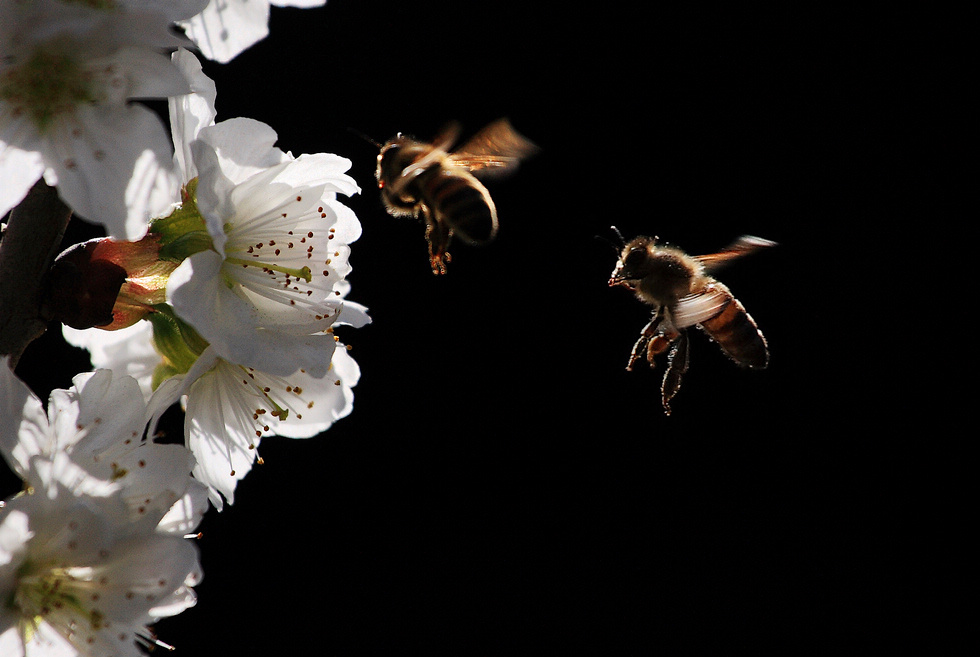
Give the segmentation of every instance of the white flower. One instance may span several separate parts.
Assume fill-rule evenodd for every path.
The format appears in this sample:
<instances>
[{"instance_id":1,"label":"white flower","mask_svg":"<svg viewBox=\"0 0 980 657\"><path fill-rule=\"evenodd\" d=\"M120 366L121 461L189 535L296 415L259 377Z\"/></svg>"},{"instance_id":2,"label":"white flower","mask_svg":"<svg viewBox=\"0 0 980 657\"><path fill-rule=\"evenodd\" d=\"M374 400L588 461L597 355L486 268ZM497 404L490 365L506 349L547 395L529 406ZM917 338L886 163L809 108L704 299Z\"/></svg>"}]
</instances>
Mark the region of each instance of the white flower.
<instances>
[{"instance_id":1,"label":"white flower","mask_svg":"<svg viewBox=\"0 0 980 657\"><path fill-rule=\"evenodd\" d=\"M353 388L358 381L361 371L342 343L338 342L327 375L318 379L301 370L286 376L272 375L219 359L213 349L206 349L188 373L166 380L154 394L150 389L151 372L161 361L160 355L152 350L152 328L149 322L141 322L130 328L111 332L94 330L78 331L65 329L66 338L73 344L90 349L93 366L118 372L140 370L144 397L151 400L152 408L147 412L160 414L173 400L182 399L186 413L184 431L185 443L197 459L192 474L210 489L210 500L218 510L223 508L222 495L232 504L235 487L259 458L258 447L262 438L272 435L294 438L312 437L326 430L337 420L347 416L353 407Z\"/></svg>"},{"instance_id":2,"label":"white flower","mask_svg":"<svg viewBox=\"0 0 980 657\"><path fill-rule=\"evenodd\" d=\"M351 194L360 190L345 172L351 164L344 158L327 154L293 156L275 147L276 135L267 125L244 118L214 124L214 88L191 53L179 50L173 58L197 93L172 99L170 107L174 136L176 166L188 188L196 189L195 204L206 224L212 247L192 254L169 276L166 293L174 314L161 308L147 316L155 331L153 340L159 354L150 353L147 329L126 329L132 344L100 331L65 332L67 340L91 350L93 365L133 374L159 385L150 400L156 416L170 403L182 400L185 408L185 441L197 459L194 475L210 487L210 499L220 510L223 496L231 502L236 483L252 468L260 438L273 434L300 439L316 435L350 412L359 370L333 332L337 324L361 326L370 321L363 306L347 301L350 245L360 234L360 226L352 211L337 200L337 192Z\"/></svg>"},{"instance_id":3,"label":"white flower","mask_svg":"<svg viewBox=\"0 0 980 657\"><path fill-rule=\"evenodd\" d=\"M198 459L193 475L211 487L211 503L220 510L223 506L219 492L232 505L236 485L250 470L254 461L262 462L258 450L261 439L270 434L293 438L307 438L317 435L351 412L353 400L352 386L356 385L359 375L357 364L344 349L338 349L333 357L330 373L318 379L300 371L286 377L271 375L215 358L213 367L192 381L186 396L185 434L188 446ZM206 352L201 358L205 363L210 355Z\"/></svg>"},{"instance_id":4,"label":"white flower","mask_svg":"<svg viewBox=\"0 0 980 657\"><path fill-rule=\"evenodd\" d=\"M66 337L71 343L90 350L93 366L119 372L140 370L144 397L151 400L150 413L160 414L174 401L181 398L186 412L184 431L185 443L197 460L192 474L210 489L209 498L216 508L223 509L223 497L233 504L235 487L259 458L258 447L262 438L272 435L294 438L312 437L326 430L337 420L347 416L353 407L353 390L361 372L343 344L338 342L326 376L317 378L302 370L286 376L272 375L220 359L212 348L206 349L186 374L169 378L153 393L149 387L153 369L161 364L161 356L152 349L152 328L150 322L141 322L129 328L114 332L64 329Z\"/></svg>"},{"instance_id":5,"label":"white flower","mask_svg":"<svg viewBox=\"0 0 980 657\"><path fill-rule=\"evenodd\" d=\"M205 250L186 259L171 275L167 286L168 302L227 360L277 374L289 374L303 367L314 376L323 376L329 364L334 338L327 332L336 321L361 326L369 321L361 306L346 301L349 246L359 235L360 227L352 212L334 199L339 185L328 179L341 177L350 162L327 154L301 156L252 175L219 196L210 185L217 176L227 181L215 168L217 151L200 141L195 149L199 169L203 167L198 186L198 204L210 225L220 222L224 232L211 232L217 243L224 239L223 254ZM242 119L225 122L203 132L205 137L234 139L240 128L253 128L247 132L263 132L263 125ZM202 165L208 154L216 159Z\"/></svg>"},{"instance_id":6,"label":"white flower","mask_svg":"<svg viewBox=\"0 0 980 657\"><path fill-rule=\"evenodd\" d=\"M173 56L194 88L205 90L205 96L176 98L171 103L176 159L186 184L197 175L197 206L206 221L215 249L194 254L172 273L167 287L168 299L181 318L193 326L214 348L221 358L273 374L288 375L302 368L315 377L323 376L330 361L332 336L326 333L336 321L361 326L369 321L363 307L346 301L349 245L360 236L360 225L352 211L337 200L337 192L349 195L360 191L355 182L345 173L351 162L333 154L290 155L275 147L276 133L265 124L247 119L233 119L213 125L213 89L194 57L182 50Z\"/></svg>"},{"instance_id":7,"label":"white flower","mask_svg":"<svg viewBox=\"0 0 980 657\"><path fill-rule=\"evenodd\" d=\"M324 5L327 0L212 0L201 14L181 23L187 34L198 46L203 54L209 59L225 63L249 47L267 36L270 4L282 7L288 6L304 8Z\"/></svg>"},{"instance_id":8,"label":"white flower","mask_svg":"<svg viewBox=\"0 0 980 657\"><path fill-rule=\"evenodd\" d=\"M192 587L202 578L197 550L191 541L155 530L151 523L131 521L128 507L120 494L98 497L73 494L58 482L50 490L11 499L0 513L0 653L6 657L45 654L98 656L142 655L137 643L150 644L152 635L147 626L162 617L173 615L196 603Z\"/></svg>"},{"instance_id":9,"label":"white flower","mask_svg":"<svg viewBox=\"0 0 980 657\"><path fill-rule=\"evenodd\" d=\"M34 489L51 491L55 480L78 495L105 496L119 493L130 509L133 521L150 522L161 531L183 534L194 530L207 510L206 492L202 484L190 478L195 459L184 446L158 444L141 439L150 414L134 378L114 376L108 369L77 375L70 390L54 390L50 396L46 413L40 401L7 367L7 357L0 361L0 407L6 420L0 427L0 451L13 469Z\"/></svg>"},{"instance_id":10,"label":"white flower","mask_svg":"<svg viewBox=\"0 0 980 657\"><path fill-rule=\"evenodd\" d=\"M156 115L131 99L167 97L188 92L185 81L163 52L184 42L170 31L171 24L199 8L202 0L175 2L119 2L97 8L91 3L32 0L31 2L0 2L0 216L20 202L39 177L58 189L59 196L83 219L104 224L110 235L134 239L145 233L147 219L165 210L175 197L177 182L166 132Z\"/></svg>"},{"instance_id":11,"label":"white flower","mask_svg":"<svg viewBox=\"0 0 980 657\"><path fill-rule=\"evenodd\" d=\"M69 344L88 350L90 354L90 360L94 368L111 370L117 376L130 376L136 380L146 400L150 399L153 390L152 381L154 370L161 362L160 354L153 347L153 329L149 322L141 321L129 327L112 331L89 329L81 330L62 325L63 336Z\"/></svg>"}]
</instances>

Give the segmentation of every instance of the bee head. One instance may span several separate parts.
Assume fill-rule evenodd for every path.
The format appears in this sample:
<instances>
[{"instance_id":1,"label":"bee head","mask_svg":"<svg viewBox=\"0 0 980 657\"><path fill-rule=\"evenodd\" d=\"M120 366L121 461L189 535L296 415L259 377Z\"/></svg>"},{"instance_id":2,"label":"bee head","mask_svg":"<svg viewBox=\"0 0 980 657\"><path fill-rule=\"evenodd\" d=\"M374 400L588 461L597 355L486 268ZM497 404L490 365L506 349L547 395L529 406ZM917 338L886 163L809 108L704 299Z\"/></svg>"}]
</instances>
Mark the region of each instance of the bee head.
<instances>
[{"instance_id":1,"label":"bee head","mask_svg":"<svg viewBox=\"0 0 980 657\"><path fill-rule=\"evenodd\" d=\"M622 285L630 286L630 282L641 278L647 274L647 266L653 255L657 237L638 236L626 244L620 233L616 230L617 235L623 243L620 249L618 261L609 280L609 286Z\"/></svg>"},{"instance_id":2,"label":"bee head","mask_svg":"<svg viewBox=\"0 0 980 657\"><path fill-rule=\"evenodd\" d=\"M430 150L429 146L398 133L395 137L384 144L380 149L377 159L376 177L380 188L384 188L401 176L404 170Z\"/></svg>"},{"instance_id":3,"label":"bee head","mask_svg":"<svg viewBox=\"0 0 980 657\"><path fill-rule=\"evenodd\" d=\"M400 140L397 138L389 141L380 148L377 158L376 178L378 182L379 188L383 188L400 173L401 168L395 168L400 158L398 156L401 149Z\"/></svg>"}]
</instances>

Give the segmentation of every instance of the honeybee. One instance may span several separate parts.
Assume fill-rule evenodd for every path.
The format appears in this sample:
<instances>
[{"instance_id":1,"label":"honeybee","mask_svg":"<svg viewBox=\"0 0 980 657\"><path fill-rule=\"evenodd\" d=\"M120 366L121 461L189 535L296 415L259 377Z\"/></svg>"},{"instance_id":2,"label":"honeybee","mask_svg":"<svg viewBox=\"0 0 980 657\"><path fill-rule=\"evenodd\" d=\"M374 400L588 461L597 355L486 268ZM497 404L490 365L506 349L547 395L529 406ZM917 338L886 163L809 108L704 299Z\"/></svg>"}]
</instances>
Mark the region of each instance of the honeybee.
<instances>
[{"instance_id":1,"label":"honeybee","mask_svg":"<svg viewBox=\"0 0 980 657\"><path fill-rule=\"evenodd\" d=\"M383 145L377 159L376 177L386 209L393 216L422 216L425 221L430 263L434 274L446 274L446 265L451 258L447 250L454 234L469 244L483 245L493 240L498 230L497 212L489 192L474 174L484 176L513 171L518 162L538 150L535 145L516 132L507 119L500 119L485 127L456 151L449 150L458 138L460 127L454 122L431 143L421 142L400 134Z\"/></svg>"},{"instance_id":2,"label":"honeybee","mask_svg":"<svg viewBox=\"0 0 980 657\"><path fill-rule=\"evenodd\" d=\"M654 368L656 357L669 349L668 363L661 387L662 403L666 414L671 415L670 402L680 387L683 374L687 371L689 360L686 328L695 325L702 329L739 365L754 369L762 369L767 366L769 357L767 342L756 323L727 287L709 274L725 264L763 248L773 247L777 243L757 237L743 236L718 253L693 257L675 247L659 244L656 238L640 236L627 243L620 237L622 247L618 261L608 282L609 286L623 286L632 290L640 301L654 307L652 319L643 329L633 348L626 369L631 371L646 350L646 360Z\"/></svg>"}]
</instances>

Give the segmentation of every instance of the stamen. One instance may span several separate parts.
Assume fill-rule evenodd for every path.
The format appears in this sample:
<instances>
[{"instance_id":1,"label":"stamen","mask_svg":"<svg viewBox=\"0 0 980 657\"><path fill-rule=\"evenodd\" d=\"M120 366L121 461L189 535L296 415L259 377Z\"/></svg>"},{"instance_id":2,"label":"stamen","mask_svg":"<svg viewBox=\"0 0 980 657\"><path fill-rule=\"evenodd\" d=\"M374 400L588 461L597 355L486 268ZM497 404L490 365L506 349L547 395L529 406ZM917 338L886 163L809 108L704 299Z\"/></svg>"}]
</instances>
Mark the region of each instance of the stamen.
<instances>
[{"instance_id":1,"label":"stamen","mask_svg":"<svg viewBox=\"0 0 980 657\"><path fill-rule=\"evenodd\" d=\"M261 262L250 261L228 256L224 261L231 264L258 265L269 271L273 271L296 277L302 279L308 283L312 281L312 272L309 267L295 268Z\"/></svg>"}]
</instances>

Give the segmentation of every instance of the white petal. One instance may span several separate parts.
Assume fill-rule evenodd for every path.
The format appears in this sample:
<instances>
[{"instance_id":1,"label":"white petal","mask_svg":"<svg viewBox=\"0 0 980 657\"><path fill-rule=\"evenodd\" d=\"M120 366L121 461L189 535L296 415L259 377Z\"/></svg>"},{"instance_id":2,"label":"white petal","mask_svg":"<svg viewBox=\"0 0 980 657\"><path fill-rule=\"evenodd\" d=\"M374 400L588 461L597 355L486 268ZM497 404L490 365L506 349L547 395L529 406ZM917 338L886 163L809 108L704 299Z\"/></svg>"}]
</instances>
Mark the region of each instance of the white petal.
<instances>
[{"instance_id":1,"label":"white petal","mask_svg":"<svg viewBox=\"0 0 980 657\"><path fill-rule=\"evenodd\" d=\"M139 441L146 423L146 407L143 395L137 382L131 377L113 375L111 371L105 369L77 375L73 380L73 386L77 392L78 413L74 420L76 430L84 435L74 446L75 451L82 451L92 454L100 453L116 443L123 441Z\"/></svg>"},{"instance_id":2,"label":"white petal","mask_svg":"<svg viewBox=\"0 0 980 657\"><path fill-rule=\"evenodd\" d=\"M345 301L340 315L335 323L341 325L350 325L357 328L367 325L373 320L368 316L366 307L355 302Z\"/></svg>"},{"instance_id":3,"label":"white petal","mask_svg":"<svg viewBox=\"0 0 980 657\"><path fill-rule=\"evenodd\" d=\"M132 326L115 331L106 331L98 329L77 330L62 325L62 333L68 344L89 350L91 363L94 368L112 370L115 376L130 376L136 379L147 400L152 393L152 375L161 358L154 348L152 341L152 325L146 321L140 321Z\"/></svg>"},{"instance_id":4,"label":"white petal","mask_svg":"<svg viewBox=\"0 0 980 657\"><path fill-rule=\"evenodd\" d=\"M129 47L121 49L108 58L106 63L116 69L123 71L127 82L124 99L142 99L165 98L186 94L191 91L187 80L171 59L161 53L142 47Z\"/></svg>"},{"instance_id":5,"label":"white petal","mask_svg":"<svg viewBox=\"0 0 980 657\"><path fill-rule=\"evenodd\" d=\"M114 474L112 481L120 486L120 491L135 518L151 518L153 524L158 526L195 483L190 476L195 461L189 450L182 445L145 443L116 458L111 467ZM176 521L182 523L180 535L192 530L194 517L181 518L182 514L190 510L192 514L202 511L199 505L189 508L185 507L178 508L168 521L168 527ZM196 499L192 490L192 497L182 500L185 504Z\"/></svg>"},{"instance_id":6,"label":"white petal","mask_svg":"<svg viewBox=\"0 0 980 657\"><path fill-rule=\"evenodd\" d=\"M70 642L57 632L48 623L41 623L31 641L29 645L29 652L25 652L22 636L18 627L12 627L0 635L0 655L7 657L77 657L81 654ZM11 614L6 614L12 622L18 620Z\"/></svg>"},{"instance_id":7,"label":"white petal","mask_svg":"<svg viewBox=\"0 0 980 657\"><path fill-rule=\"evenodd\" d=\"M192 479L188 485L188 490L169 510L165 516L161 519L157 527L158 531L182 536L194 531L198 527L209 507L208 488L205 484Z\"/></svg>"},{"instance_id":8,"label":"white petal","mask_svg":"<svg viewBox=\"0 0 980 657\"><path fill-rule=\"evenodd\" d=\"M46 414L40 399L8 368L9 356L3 356L0 360L0 415L3 419L0 423L0 450L10 467L23 479L27 476L31 456L47 452L50 447L51 435Z\"/></svg>"},{"instance_id":9,"label":"white petal","mask_svg":"<svg viewBox=\"0 0 980 657\"><path fill-rule=\"evenodd\" d=\"M193 160L190 145L198 136L201 129L214 124L216 113L215 106L216 90L214 82L204 74L199 60L187 50L181 49L172 54L174 63L183 74L189 85L192 93L171 98L169 102L170 119L175 150L175 163L182 180L185 184L198 175Z\"/></svg>"},{"instance_id":10,"label":"white petal","mask_svg":"<svg viewBox=\"0 0 980 657\"><path fill-rule=\"evenodd\" d=\"M240 183L269 168L292 159L274 145L278 139L277 133L269 126L259 121L247 118L232 118L202 129L199 134L199 139L213 149L218 157L222 174L233 183Z\"/></svg>"},{"instance_id":11,"label":"white petal","mask_svg":"<svg viewBox=\"0 0 980 657\"><path fill-rule=\"evenodd\" d=\"M237 484L250 470L263 436L272 434L295 438L308 438L319 434L351 412L353 399L352 388L360 377L359 367L343 348L335 352L331 369L325 377L317 378L300 371L285 377L273 376L221 361L212 369L195 381L188 391L185 422L185 437L198 462L193 475L211 488L211 502L220 510L223 506L222 496L232 505Z\"/></svg>"},{"instance_id":12,"label":"white petal","mask_svg":"<svg viewBox=\"0 0 980 657\"><path fill-rule=\"evenodd\" d=\"M348 159L334 154L324 153L315 154L302 154L281 170L276 177L276 182L282 182L295 186L312 186L326 185L325 192L338 192L349 196L361 192L353 178L344 174L350 169L352 162Z\"/></svg>"},{"instance_id":13,"label":"white petal","mask_svg":"<svg viewBox=\"0 0 980 657\"><path fill-rule=\"evenodd\" d=\"M287 375L303 367L314 376L322 376L326 373L334 346L333 337L327 334L291 333L284 324L270 326L255 305L241 296L235 288L229 288L221 274L223 262L218 254L207 250L187 258L171 275L167 286L168 300L180 317L195 327L220 357L233 363L244 365L272 374Z\"/></svg>"},{"instance_id":14,"label":"white petal","mask_svg":"<svg viewBox=\"0 0 980 657\"><path fill-rule=\"evenodd\" d=\"M234 501L234 491L237 484L250 470L256 455L254 447L259 441L250 418L251 408L242 408L240 395L236 394L234 372L227 364L218 367L196 380L188 391L185 421L185 440L198 462L192 474L211 489L210 500L219 511L223 508L222 495L231 505Z\"/></svg>"},{"instance_id":15,"label":"white petal","mask_svg":"<svg viewBox=\"0 0 980 657\"><path fill-rule=\"evenodd\" d=\"M0 133L0 179L3 183L0 187L0 218L21 202L33 186L41 177L45 169L42 157L38 152L26 151L4 144L3 133ZM4 104L0 101L0 113Z\"/></svg>"},{"instance_id":16,"label":"white petal","mask_svg":"<svg viewBox=\"0 0 980 657\"><path fill-rule=\"evenodd\" d=\"M132 105L113 110L84 107L77 110L76 119L64 119L53 124L45 141L44 158L49 167L45 172L45 181L58 187L59 194L74 211L88 221L104 224L110 236L133 240L144 236L149 218L161 215L177 198L178 183L173 170L173 160L169 140L155 114L140 105Z\"/></svg>"},{"instance_id":17,"label":"white petal","mask_svg":"<svg viewBox=\"0 0 980 657\"><path fill-rule=\"evenodd\" d=\"M155 11L166 16L168 22L172 22L189 19L204 10L209 0L117 0L118 4L124 5L131 10Z\"/></svg>"},{"instance_id":18,"label":"white petal","mask_svg":"<svg viewBox=\"0 0 980 657\"><path fill-rule=\"evenodd\" d=\"M327 0L271 0L271 4L274 6L283 7L308 8L321 6L325 5Z\"/></svg>"},{"instance_id":19,"label":"white petal","mask_svg":"<svg viewBox=\"0 0 980 657\"><path fill-rule=\"evenodd\" d=\"M269 0L214 0L197 16L181 24L185 29L186 34L196 43L206 57L221 63L226 63L250 46L262 39L268 34Z\"/></svg>"},{"instance_id":20,"label":"white petal","mask_svg":"<svg viewBox=\"0 0 980 657\"><path fill-rule=\"evenodd\" d=\"M74 496L95 497L103 498L117 495L121 487L112 481L92 475L84 468L73 460L66 452L57 452L51 455L32 457L26 480L37 493L55 500L61 489L68 489Z\"/></svg>"},{"instance_id":21,"label":"white petal","mask_svg":"<svg viewBox=\"0 0 980 657\"><path fill-rule=\"evenodd\" d=\"M104 586L99 601L99 611L118 622L142 623L147 617L177 614L189 605L180 608L172 607L167 614L157 604L158 600L172 604L171 596L176 590L181 590L188 575L200 570L198 552L192 541L166 534L153 533L135 536L112 546L115 557L106 569L111 575L111 582ZM137 594L131 599L126 596L131 593ZM133 602L138 597L141 603Z\"/></svg>"},{"instance_id":22,"label":"white petal","mask_svg":"<svg viewBox=\"0 0 980 657\"><path fill-rule=\"evenodd\" d=\"M329 428L335 421L349 415L353 406L353 393L350 388L355 386L360 377L359 367L344 348L338 348L333 355L331 370L323 378L314 378L301 372L288 376L288 381L303 392L297 394L297 409L290 413L285 421L280 421L275 418L269 419L270 432L276 435L291 438L307 438L315 436Z\"/></svg>"},{"instance_id":23,"label":"white petal","mask_svg":"<svg viewBox=\"0 0 980 657\"><path fill-rule=\"evenodd\" d=\"M25 551L25 545L34 533L29 530L29 520L27 515L20 511L12 511L5 514L0 522L0 566L9 565L17 557Z\"/></svg>"}]
</instances>

